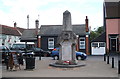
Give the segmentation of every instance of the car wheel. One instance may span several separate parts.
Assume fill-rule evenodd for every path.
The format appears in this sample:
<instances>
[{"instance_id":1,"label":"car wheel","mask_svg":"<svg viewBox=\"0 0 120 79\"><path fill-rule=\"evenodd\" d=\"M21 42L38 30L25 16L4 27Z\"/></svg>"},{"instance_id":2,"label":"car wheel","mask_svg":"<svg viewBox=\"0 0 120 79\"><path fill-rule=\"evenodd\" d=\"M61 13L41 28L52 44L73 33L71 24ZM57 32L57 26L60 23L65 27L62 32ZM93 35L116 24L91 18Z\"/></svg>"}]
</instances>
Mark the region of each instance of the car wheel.
<instances>
[{"instance_id":1,"label":"car wheel","mask_svg":"<svg viewBox=\"0 0 120 79\"><path fill-rule=\"evenodd\" d=\"M60 58L58 56L54 56L54 60L58 60Z\"/></svg>"},{"instance_id":2,"label":"car wheel","mask_svg":"<svg viewBox=\"0 0 120 79\"><path fill-rule=\"evenodd\" d=\"M77 56L76 59L78 60L82 60L81 56Z\"/></svg>"}]
</instances>

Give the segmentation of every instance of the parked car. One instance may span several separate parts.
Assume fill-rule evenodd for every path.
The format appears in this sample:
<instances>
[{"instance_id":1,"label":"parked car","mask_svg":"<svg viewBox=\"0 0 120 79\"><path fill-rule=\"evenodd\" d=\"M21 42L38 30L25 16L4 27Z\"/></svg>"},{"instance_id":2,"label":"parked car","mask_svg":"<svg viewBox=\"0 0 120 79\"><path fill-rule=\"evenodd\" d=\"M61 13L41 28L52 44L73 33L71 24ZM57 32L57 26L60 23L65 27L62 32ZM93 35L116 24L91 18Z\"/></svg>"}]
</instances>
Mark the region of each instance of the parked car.
<instances>
[{"instance_id":1,"label":"parked car","mask_svg":"<svg viewBox=\"0 0 120 79\"><path fill-rule=\"evenodd\" d=\"M11 50L14 51L19 52L17 53L22 53L23 56L27 56L29 54L34 55L33 51L31 50L34 46L34 42L27 42L27 44L24 42L16 42L16 43L12 45Z\"/></svg>"},{"instance_id":2,"label":"parked car","mask_svg":"<svg viewBox=\"0 0 120 79\"><path fill-rule=\"evenodd\" d=\"M80 60L84 60L88 57L87 56L84 52L80 52L76 51L76 59L78 60L82 59ZM51 57L53 57L53 58L58 60L59 58L59 48L57 48L53 49L53 51L51 53Z\"/></svg>"},{"instance_id":3,"label":"parked car","mask_svg":"<svg viewBox=\"0 0 120 79\"><path fill-rule=\"evenodd\" d=\"M32 42L28 42L27 44L24 42L18 42L14 44L13 44L11 48L13 50L20 50L24 51L29 50L34 47L34 43Z\"/></svg>"},{"instance_id":4,"label":"parked car","mask_svg":"<svg viewBox=\"0 0 120 79\"><path fill-rule=\"evenodd\" d=\"M3 58L1 59L3 64L5 61L5 59L8 55L10 51L11 50L7 47L3 45L1 46L0 47L0 55L1 57L0 58Z\"/></svg>"},{"instance_id":5,"label":"parked car","mask_svg":"<svg viewBox=\"0 0 120 79\"><path fill-rule=\"evenodd\" d=\"M48 57L52 55L49 55L52 53L49 51L44 51L43 49L39 48L32 48L33 53L34 51L35 56L40 56L40 55L44 57L44 56Z\"/></svg>"},{"instance_id":6,"label":"parked car","mask_svg":"<svg viewBox=\"0 0 120 79\"><path fill-rule=\"evenodd\" d=\"M20 50L11 50L8 47L5 46L4 45L0 46L0 53L1 55L0 56L2 56L2 63L5 63L5 59L7 59L10 53L12 52L16 52L18 57L19 57L20 55L23 55L23 51ZM1 58L1 57L0 58Z\"/></svg>"},{"instance_id":7,"label":"parked car","mask_svg":"<svg viewBox=\"0 0 120 79\"><path fill-rule=\"evenodd\" d=\"M30 56L35 56L35 53L32 51L26 51L28 52L23 52L23 56L25 57Z\"/></svg>"}]
</instances>

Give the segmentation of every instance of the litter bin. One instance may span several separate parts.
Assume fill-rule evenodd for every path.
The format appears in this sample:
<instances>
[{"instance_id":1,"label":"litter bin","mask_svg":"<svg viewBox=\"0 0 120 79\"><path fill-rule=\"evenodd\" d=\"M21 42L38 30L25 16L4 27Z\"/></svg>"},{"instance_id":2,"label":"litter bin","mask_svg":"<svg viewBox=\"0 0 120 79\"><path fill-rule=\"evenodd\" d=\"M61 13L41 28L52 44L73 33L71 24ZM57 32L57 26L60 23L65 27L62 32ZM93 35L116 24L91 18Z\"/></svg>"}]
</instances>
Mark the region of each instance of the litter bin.
<instances>
[{"instance_id":1,"label":"litter bin","mask_svg":"<svg viewBox=\"0 0 120 79\"><path fill-rule=\"evenodd\" d=\"M29 69L34 69L35 67L35 58L33 54L27 54L26 59L26 70Z\"/></svg>"}]
</instances>

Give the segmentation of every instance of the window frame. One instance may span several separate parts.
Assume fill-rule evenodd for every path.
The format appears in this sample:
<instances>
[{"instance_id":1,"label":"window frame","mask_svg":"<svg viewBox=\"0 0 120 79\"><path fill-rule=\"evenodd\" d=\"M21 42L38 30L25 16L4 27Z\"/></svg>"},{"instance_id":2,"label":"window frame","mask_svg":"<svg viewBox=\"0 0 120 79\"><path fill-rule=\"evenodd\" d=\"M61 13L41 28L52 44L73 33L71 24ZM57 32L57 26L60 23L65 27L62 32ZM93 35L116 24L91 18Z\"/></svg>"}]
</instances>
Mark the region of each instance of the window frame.
<instances>
[{"instance_id":1,"label":"window frame","mask_svg":"<svg viewBox=\"0 0 120 79\"><path fill-rule=\"evenodd\" d=\"M48 49L54 49L54 38L48 38ZM51 42L51 40L52 40L52 41ZM52 44L51 45L51 43L52 43Z\"/></svg>"},{"instance_id":2,"label":"window frame","mask_svg":"<svg viewBox=\"0 0 120 79\"><path fill-rule=\"evenodd\" d=\"M79 49L86 49L86 45L85 42L86 44L85 38L86 37L80 37L79 40ZM83 41L83 39L84 39L84 40Z\"/></svg>"},{"instance_id":3,"label":"window frame","mask_svg":"<svg viewBox=\"0 0 120 79\"><path fill-rule=\"evenodd\" d=\"M96 47L100 48L101 47L105 47L106 46L105 42L92 42L91 46L92 44L92 47L95 47L96 49ZM102 44L104 45L99 45ZM96 44L98 45L95 45Z\"/></svg>"}]
</instances>

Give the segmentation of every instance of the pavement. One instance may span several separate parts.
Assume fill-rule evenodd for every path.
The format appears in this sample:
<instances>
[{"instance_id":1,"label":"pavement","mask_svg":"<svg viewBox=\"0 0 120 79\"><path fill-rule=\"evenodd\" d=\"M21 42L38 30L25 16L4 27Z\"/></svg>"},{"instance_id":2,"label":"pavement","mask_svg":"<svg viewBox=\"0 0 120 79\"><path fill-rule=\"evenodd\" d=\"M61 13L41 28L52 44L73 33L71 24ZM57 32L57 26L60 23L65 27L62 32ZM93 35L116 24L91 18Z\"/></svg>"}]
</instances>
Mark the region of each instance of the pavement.
<instances>
[{"instance_id":1,"label":"pavement","mask_svg":"<svg viewBox=\"0 0 120 79\"><path fill-rule=\"evenodd\" d=\"M111 65L112 65L112 58L114 58L114 64L115 68L118 68L118 64L119 56L115 56L117 55L113 56L109 56L109 60ZM107 62L107 58L106 56L106 60Z\"/></svg>"},{"instance_id":2,"label":"pavement","mask_svg":"<svg viewBox=\"0 0 120 79\"><path fill-rule=\"evenodd\" d=\"M5 66L2 66L2 77L116 77L120 76L120 75L118 75L117 67L113 68L112 68L111 64L106 64L105 60L104 62L103 60L103 56L87 56L89 57L85 60L84 61L80 60L77 62L86 64L86 66L73 68L58 68L49 66L50 63L54 63L56 60L51 59L53 58L47 57L46 58L44 57L43 56L42 60L38 60L40 59L36 58L35 65L35 69L33 70L23 70L25 69L25 65L23 66L21 66L21 70L15 71L7 71L5 68Z\"/></svg>"}]
</instances>

